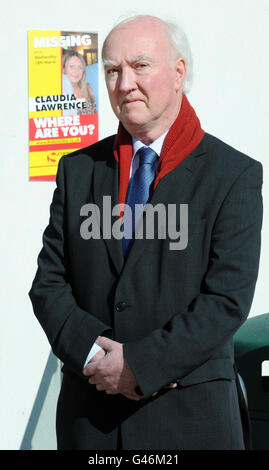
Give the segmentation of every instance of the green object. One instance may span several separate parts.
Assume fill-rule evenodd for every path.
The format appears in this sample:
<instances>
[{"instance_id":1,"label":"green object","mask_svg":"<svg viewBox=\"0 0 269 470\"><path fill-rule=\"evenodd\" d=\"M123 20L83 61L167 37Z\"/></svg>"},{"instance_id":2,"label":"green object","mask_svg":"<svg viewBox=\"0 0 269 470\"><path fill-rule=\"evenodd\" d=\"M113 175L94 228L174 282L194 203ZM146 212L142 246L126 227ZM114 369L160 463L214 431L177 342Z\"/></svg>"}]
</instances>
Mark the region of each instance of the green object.
<instances>
[{"instance_id":1,"label":"green object","mask_svg":"<svg viewBox=\"0 0 269 470\"><path fill-rule=\"evenodd\" d=\"M235 360L238 371L244 382L246 388L251 428L252 440L252 450L269 450L269 371L267 376L262 376L262 363L269 360L269 313L261 315L257 316L248 319L237 332L234 337L235 355Z\"/></svg>"}]
</instances>

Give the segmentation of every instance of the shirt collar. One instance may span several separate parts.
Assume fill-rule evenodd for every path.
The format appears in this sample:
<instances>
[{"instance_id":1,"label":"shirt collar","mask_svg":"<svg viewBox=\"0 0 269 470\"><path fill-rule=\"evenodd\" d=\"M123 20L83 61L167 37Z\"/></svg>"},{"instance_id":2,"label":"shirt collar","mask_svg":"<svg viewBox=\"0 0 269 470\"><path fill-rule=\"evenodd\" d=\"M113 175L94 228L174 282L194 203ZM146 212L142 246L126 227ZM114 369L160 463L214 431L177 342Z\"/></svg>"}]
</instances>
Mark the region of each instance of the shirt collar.
<instances>
[{"instance_id":1,"label":"shirt collar","mask_svg":"<svg viewBox=\"0 0 269 470\"><path fill-rule=\"evenodd\" d=\"M168 132L167 130L166 132L149 145L150 148L156 152L159 157L160 157L162 148L164 141L165 138ZM145 146L146 145L142 142L132 137L133 145L133 159L139 149Z\"/></svg>"}]
</instances>

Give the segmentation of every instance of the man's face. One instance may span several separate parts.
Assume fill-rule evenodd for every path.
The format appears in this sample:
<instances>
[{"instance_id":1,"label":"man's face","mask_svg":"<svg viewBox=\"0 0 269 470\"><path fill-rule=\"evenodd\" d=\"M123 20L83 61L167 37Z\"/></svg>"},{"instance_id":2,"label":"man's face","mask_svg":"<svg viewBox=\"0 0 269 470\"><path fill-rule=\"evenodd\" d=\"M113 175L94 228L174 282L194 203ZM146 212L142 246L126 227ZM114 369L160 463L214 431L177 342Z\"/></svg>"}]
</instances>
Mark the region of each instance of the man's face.
<instances>
[{"instance_id":1,"label":"man's face","mask_svg":"<svg viewBox=\"0 0 269 470\"><path fill-rule=\"evenodd\" d=\"M134 135L138 129L143 132L150 132L155 128L165 132L177 116L182 95L181 91L185 68L185 64L183 60L178 68L178 61L173 60L172 50L163 26L139 20L141 22L136 21L120 26L110 34L104 48L103 57L105 64L106 83L113 111L129 132Z\"/></svg>"}]
</instances>

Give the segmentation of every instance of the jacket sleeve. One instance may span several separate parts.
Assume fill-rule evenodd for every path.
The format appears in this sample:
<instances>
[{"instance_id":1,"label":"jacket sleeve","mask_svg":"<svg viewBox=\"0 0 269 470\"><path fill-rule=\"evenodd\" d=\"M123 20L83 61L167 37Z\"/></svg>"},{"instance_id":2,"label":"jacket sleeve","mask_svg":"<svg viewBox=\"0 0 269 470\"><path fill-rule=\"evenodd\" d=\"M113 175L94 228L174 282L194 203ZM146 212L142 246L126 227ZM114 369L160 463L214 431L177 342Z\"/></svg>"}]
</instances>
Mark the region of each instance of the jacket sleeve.
<instances>
[{"instance_id":1,"label":"jacket sleeve","mask_svg":"<svg viewBox=\"0 0 269 470\"><path fill-rule=\"evenodd\" d=\"M167 323L161 328L155 330L140 340L124 344L124 355L134 374L145 398L149 397L168 383L184 377L202 365L216 354L219 348L232 338L236 331L247 318L253 299L259 264L262 220L262 165L256 161L249 166L237 177L219 210L212 233L210 254L207 271L202 281L200 293L189 306L187 311L178 313Z\"/></svg>"},{"instance_id":2,"label":"jacket sleeve","mask_svg":"<svg viewBox=\"0 0 269 470\"><path fill-rule=\"evenodd\" d=\"M29 295L33 305L34 312L45 332L56 356L70 368L80 375L87 356L91 347L99 335L106 334L110 336L112 328L102 322L88 312L79 307L72 293L72 289L68 279L68 271L67 267L64 230L65 224L65 196L64 173L64 156L59 163L56 181L56 187L50 209L50 217L49 224L43 233L43 247L38 258L38 268Z\"/></svg>"}]
</instances>

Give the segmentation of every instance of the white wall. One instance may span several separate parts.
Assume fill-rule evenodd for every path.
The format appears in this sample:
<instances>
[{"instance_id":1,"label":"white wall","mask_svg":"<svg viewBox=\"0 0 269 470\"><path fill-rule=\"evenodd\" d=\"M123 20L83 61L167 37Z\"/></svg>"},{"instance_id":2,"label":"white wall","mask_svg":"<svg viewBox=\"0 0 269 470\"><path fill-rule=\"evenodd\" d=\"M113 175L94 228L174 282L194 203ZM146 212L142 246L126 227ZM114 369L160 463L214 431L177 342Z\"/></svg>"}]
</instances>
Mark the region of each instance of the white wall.
<instances>
[{"instance_id":1,"label":"white wall","mask_svg":"<svg viewBox=\"0 0 269 470\"><path fill-rule=\"evenodd\" d=\"M55 448L54 418L56 401L60 380L59 368L56 361L49 355L50 349L44 334L35 318L27 295L36 269L36 258L41 246L41 235L48 221L49 207L55 182L28 182L28 120L27 29L58 29L99 32L100 46L105 35L120 16L130 13L149 13L179 21L185 29L189 37L193 51L195 68L195 81L189 99L196 110L204 129L263 163L264 169L264 201L265 207L261 264L255 297L250 315L258 315L269 311L268 291L269 225L268 205L269 199L268 120L268 40L269 0L154 0L137 0L133 3L129 0L98 1L48 0L41 2L34 0L9 0L1 6L1 112L0 119L2 132L1 143L0 192L2 227L0 231L1 265L0 398L0 449L35 448ZM101 73L100 76L100 139L117 130L117 122L110 109ZM136 11L132 6L135 2Z\"/></svg>"}]
</instances>

